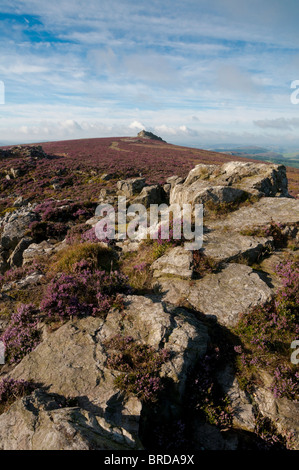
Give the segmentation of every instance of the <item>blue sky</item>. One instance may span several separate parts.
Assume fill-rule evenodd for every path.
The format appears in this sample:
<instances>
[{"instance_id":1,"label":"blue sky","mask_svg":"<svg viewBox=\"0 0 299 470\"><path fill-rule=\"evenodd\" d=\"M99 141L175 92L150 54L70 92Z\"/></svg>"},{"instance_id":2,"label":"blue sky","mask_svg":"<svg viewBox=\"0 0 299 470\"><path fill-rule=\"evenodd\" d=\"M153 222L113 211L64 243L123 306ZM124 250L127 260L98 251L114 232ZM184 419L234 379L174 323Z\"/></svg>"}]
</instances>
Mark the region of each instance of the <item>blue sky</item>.
<instances>
[{"instance_id":1,"label":"blue sky","mask_svg":"<svg viewBox=\"0 0 299 470\"><path fill-rule=\"evenodd\" d=\"M5 103L0 105L0 142L35 142L79 138L134 135L143 128L156 133L169 142L202 147L224 143L263 145L299 145L299 105L291 103L291 82L299 79L299 37L298 28L299 0L163 0L150 2L125 0L53 0L46 2L42 0L15 1L1 0L0 11L0 45L1 49L0 80L5 84Z\"/></svg>"}]
</instances>

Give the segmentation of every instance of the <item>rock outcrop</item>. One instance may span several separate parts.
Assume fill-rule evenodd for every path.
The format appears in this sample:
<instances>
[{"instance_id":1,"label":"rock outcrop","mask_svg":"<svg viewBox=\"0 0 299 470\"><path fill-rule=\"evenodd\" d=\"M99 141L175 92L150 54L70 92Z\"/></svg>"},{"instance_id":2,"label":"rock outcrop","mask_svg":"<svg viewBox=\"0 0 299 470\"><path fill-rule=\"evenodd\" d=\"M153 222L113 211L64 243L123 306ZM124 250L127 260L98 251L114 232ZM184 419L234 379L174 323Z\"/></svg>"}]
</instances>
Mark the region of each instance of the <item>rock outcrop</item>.
<instances>
[{"instance_id":1,"label":"rock outcrop","mask_svg":"<svg viewBox=\"0 0 299 470\"><path fill-rule=\"evenodd\" d=\"M3 378L31 381L36 389L2 409L0 396L0 450L149 450L154 441L153 450L179 449L180 432L173 431L187 419L185 435L193 449L235 450L247 445L258 448L265 436L257 436L258 419L266 420L274 428L284 447L292 435L292 448L299 449L298 403L289 396L277 397L273 391L273 384L280 372L258 368L250 385L250 393L238 375L238 359L245 360L241 353L247 352L238 339L239 319L256 307L270 306L282 282L274 268L288 255L295 259L298 245L299 201L289 196L284 165L230 162L221 166L198 164L186 177L170 176L164 184L148 184L143 176L113 182L115 174L102 174L98 203L116 204L118 195L127 196L129 204L143 204L148 210L151 204L202 203L204 208L203 246L194 252L185 249L183 241L142 241L143 235L152 235L160 225L144 228L137 239L120 240L110 244L112 266L102 268L100 247L107 249L107 242L99 242L92 237L92 228L102 218L87 211L82 219L66 211L65 230L70 230L76 240L71 246L68 239L28 236L30 223L42 220L34 205L14 194L14 204L0 219L0 331L8 331L10 319L22 300L34 293L32 301L36 304L40 343L15 364L10 363L0 367L0 383ZM140 374L156 354L164 354L164 359L156 362L156 378L142 376L134 393L124 386L124 377L131 371L132 361L117 345L115 337L138 345L136 356L143 358L139 364ZM46 299L63 305L65 297L76 306L96 307L88 317L84 311L59 318L42 309L40 299L54 278L57 292ZM115 267L129 273L135 282L129 290L114 295L112 280ZM142 380L149 379L164 384L153 402L147 401L142 393ZM10 157L21 152L25 159L32 161L47 157L40 148L17 148L11 150ZM97 274L106 289L97 283L96 306L88 284L95 265ZM154 436L163 426L171 431L171 444L166 447L161 436L156 441ZM12 167L4 177L19 179L18 167ZM137 137L158 140L163 139L143 131ZM226 403L230 406L230 424L225 423ZM91 233L90 241L80 237L86 230ZM76 258L82 247L87 259ZM217 354L224 349L226 356L220 361ZM141 352L143 347L149 353L144 360ZM80 278L80 297L76 297L79 289L76 276ZM217 357L217 367L212 362L214 353ZM215 389L222 400L213 394ZM59 263L60 252L64 262Z\"/></svg>"}]
</instances>

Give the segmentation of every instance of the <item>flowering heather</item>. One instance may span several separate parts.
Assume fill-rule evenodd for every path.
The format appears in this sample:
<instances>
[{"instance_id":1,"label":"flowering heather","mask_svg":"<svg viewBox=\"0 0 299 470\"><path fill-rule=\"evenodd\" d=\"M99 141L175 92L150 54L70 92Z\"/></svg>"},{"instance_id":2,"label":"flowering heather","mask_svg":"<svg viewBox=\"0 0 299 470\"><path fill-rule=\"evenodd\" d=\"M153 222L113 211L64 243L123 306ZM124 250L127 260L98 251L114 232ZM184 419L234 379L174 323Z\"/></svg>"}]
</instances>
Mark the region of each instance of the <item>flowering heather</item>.
<instances>
[{"instance_id":1,"label":"flowering heather","mask_svg":"<svg viewBox=\"0 0 299 470\"><path fill-rule=\"evenodd\" d=\"M169 359L169 352L164 349L157 351L150 346L137 343L132 337L117 335L105 343L106 349L111 352L107 361L107 367L124 373L115 378L115 385L121 390L128 394L132 394L136 396L141 400L146 401L155 401L158 393L163 389L163 382L159 375L162 364Z\"/></svg>"},{"instance_id":2,"label":"flowering heather","mask_svg":"<svg viewBox=\"0 0 299 470\"><path fill-rule=\"evenodd\" d=\"M104 271L91 271L88 264L83 260L75 266L75 271L71 274L62 273L56 276L47 287L44 298L41 303L40 308L49 318L66 318L74 316L98 315L107 312L114 303L118 294L128 292L127 278L117 271L113 271L109 274Z\"/></svg>"},{"instance_id":3,"label":"flowering heather","mask_svg":"<svg viewBox=\"0 0 299 470\"><path fill-rule=\"evenodd\" d=\"M85 203L83 206L79 204L68 201L58 201L50 199L46 199L35 207L35 211L41 216L42 221L47 221L62 222L66 220L72 220L85 219L93 215L93 206L89 203Z\"/></svg>"},{"instance_id":4,"label":"flowering heather","mask_svg":"<svg viewBox=\"0 0 299 470\"><path fill-rule=\"evenodd\" d=\"M12 315L11 320L7 328L1 337L1 341L4 343L7 363L12 364L17 363L27 354L33 350L39 344L40 338L40 333L38 326L37 311L33 304L23 304L18 308L17 312Z\"/></svg>"},{"instance_id":5,"label":"flowering heather","mask_svg":"<svg viewBox=\"0 0 299 470\"><path fill-rule=\"evenodd\" d=\"M0 381L0 414L6 410L8 406L10 406L16 399L24 396L30 394L34 390L35 386L30 382L22 380L17 380L10 378L5 378Z\"/></svg>"},{"instance_id":6,"label":"flowering heather","mask_svg":"<svg viewBox=\"0 0 299 470\"><path fill-rule=\"evenodd\" d=\"M252 373L256 367L268 368L273 376L273 382L271 388L276 397L286 397L295 401L299 398L298 373L295 368L290 362L290 345L294 339L299 337L298 307L299 293L299 262L294 259L279 263L277 271L283 285L277 291L274 299L263 307L257 307L248 313L243 314L236 329L238 335L244 346L238 346L240 374L247 377L246 382L250 383Z\"/></svg>"},{"instance_id":7,"label":"flowering heather","mask_svg":"<svg viewBox=\"0 0 299 470\"><path fill-rule=\"evenodd\" d=\"M24 266L13 268L8 269L3 275L0 275L0 288L4 283L9 282L14 282L19 280L25 277L38 271L42 273L44 272L44 268L41 263L37 262L39 261L34 260L31 264L27 264Z\"/></svg>"},{"instance_id":8,"label":"flowering heather","mask_svg":"<svg viewBox=\"0 0 299 470\"><path fill-rule=\"evenodd\" d=\"M220 356L218 348L216 348L205 355L205 356L197 365L189 379L187 392L189 401L189 407L192 412L197 411L204 420L213 425L217 426L221 429L226 429L232 427L232 409L228 397L224 395L217 382L214 376L214 372L217 371L217 364L220 359Z\"/></svg>"}]
</instances>

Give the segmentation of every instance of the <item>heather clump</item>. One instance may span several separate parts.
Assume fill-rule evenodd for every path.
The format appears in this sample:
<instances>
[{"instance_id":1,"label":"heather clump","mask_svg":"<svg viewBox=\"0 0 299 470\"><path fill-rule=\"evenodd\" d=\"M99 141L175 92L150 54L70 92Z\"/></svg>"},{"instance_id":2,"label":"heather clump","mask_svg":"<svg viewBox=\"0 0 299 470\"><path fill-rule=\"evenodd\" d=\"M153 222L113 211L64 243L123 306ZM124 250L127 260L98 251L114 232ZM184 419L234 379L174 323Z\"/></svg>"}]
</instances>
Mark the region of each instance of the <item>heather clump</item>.
<instances>
[{"instance_id":1,"label":"heather clump","mask_svg":"<svg viewBox=\"0 0 299 470\"><path fill-rule=\"evenodd\" d=\"M6 283L11 282L15 282L33 273L39 271L37 272L43 273L45 269L42 263L38 262L38 260L34 260L32 263L19 267L14 267L9 269L2 275L0 275L0 287L1 287Z\"/></svg>"},{"instance_id":2,"label":"heather clump","mask_svg":"<svg viewBox=\"0 0 299 470\"><path fill-rule=\"evenodd\" d=\"M35 212L37 212L43 221L62 222L66 220L75 220L82 221L92 216L93 211L94 207L91 203L84 203L65 201L59 201L52 199L46 199L35 207Z\"/></svg>"},{"instance_id":3,"label":"heather clump","mask_svg":"<svg viewBox=\"0 0 299 470\"><path fill-rule=\"evenodd\" d=\"M105 271L91 270L87 261L82 260L74 266L74 272L70 274L65 273L61 273L54 277L46 288L45 294L40 306L41 311L49 318L54 319L62 319L77 316L86 316L90 315L95 316L106 313L114 304L120 305L119 295L128 292L127 278L116 270L109 273Z\"/></svg>"},{"instance_id":4,"label":"heather clump","mask_svg":"<svg viewBox=\"0 0 299 470\"><path fill-rule=\"evenodd\" d=\"M244 229L240 231L241 235L249 236L266 237L273 237L274 247L278 249L286 246L287 242L287 237L284 231L285 226L272 220L269 224L263 227L259 227L250 229Z\"/></svg>"},{"instance_id":5,"label":"heather clump","mask_svg":"<svg viewBox=\"0 0 299 470\"><path fill-rule=\"evenodd\" d=\"M198 413L200 419L218 427L222 430L229 429L232 425L232 420L233 414L229 398L223 392L215 378L215 371L217 371L218 364L221 359L218 347L210 350L202 360L198 363L189 379L187 394L188 392L188 406L192 413Z\"/></svg>"},{"instance_id":6,"label":"heather clump","mask_svg":"<svg viewBox=\"0 0 299 470\"><path fill-rule=\"evenodd\" d=\"M112 249L99 243L87 242L83 242L75 243L66 247L66 248L60 251L58 255L53 258L51 265L51 269L55 272L65 272L69 273L73 272L74 266L81 261L88 261L93 269L102 269L108 271L110 271L112 267L117 267L117 261L114 253Z\"/></svg>"},{"instance_id":7,"label":"heather clump","mask_svg":"<svg viewBox=\"0 0 299 470\"><path fill-rule=\"evenodd\" d=\"M51 238L59 240L62 240L66 234L68 229L68 225L62 222L40 221L35 221L29 224L27 235L31 237L35 243L39 243L47 239Z\"/></svg>"},{"instance_id":8,"label":"heather clump","mask_svg":"<svg viewBox=\"0 0 299 470\"><path fill-rule=\"evenodd\" d=\"M22 380L17 380L10 378L5 378L0 381L0 414L6 411L13 402L19 398L27 395L31 393L35 388L34 384L30 382Z\"/></svg>"},{"instance_id":9,"label":"heather clump","mask_svg":"<svg viewBox=\"0 0 299 470\"><path fill-rule=\"evenodd\" d=\"M197 277L201 277L207 274L210 274L217 271L219 263L218 263L212 258L204 254L204 252L200 250L197 250L192 252L193 258L193 270L195 274Z\"/></svg>"},{"instance_id":10,"label":"heather clump","mask_svg":"<svg viewBox=\"0 0 299 470\"><path fill-rule=\"evenodd\" d=\"M140 344L131 337L127 336L117 335L106 342L105 346L109 354L106 366L122 373L115 378L115 384L119 389L127 394L137 396L140 400L150 402L156 401L158 393L163 389L163 381L159 374L162 366L169 358L169 352L164 349L157 351L152 347L148 345Z\"/></svg>"},{"instance_id":11,"label":"heather clump","mask_svg":"<svg viewBox=\"0 0 299 470\"><path fill-rule=\"evenodd\" d=\"M299 399L298 374L295 366L290 362L290 346L293 340L298 339L299 335L298 308L299 284L299 265L297 259L290 259L277 265L276 270L281 279L282 285L277 291L273 300L263 307L256 307L252 311L243 314L235 331L239 336L242 344L237 346L239 375L241 382L246 389L253 381L253 377L257 375L258 368L264 368L270 372L273 378L271 389L276 397L284 397L294 400Z\"/></svg>"},{"instance_id":12,"label":"heather clump","mask_svg":"<svg viewBox=\"0 0 299 470\"><path fill-rule=\"evenodd\" d=\"M38 312L36 308L33 304L22 304L12 316L9 325L2 335L0 340L4 343L6 362L9 364L13 364L17 363L27 354L36 348L40 341L41 334L38 328Z\"/></svg>"}]
</instances>

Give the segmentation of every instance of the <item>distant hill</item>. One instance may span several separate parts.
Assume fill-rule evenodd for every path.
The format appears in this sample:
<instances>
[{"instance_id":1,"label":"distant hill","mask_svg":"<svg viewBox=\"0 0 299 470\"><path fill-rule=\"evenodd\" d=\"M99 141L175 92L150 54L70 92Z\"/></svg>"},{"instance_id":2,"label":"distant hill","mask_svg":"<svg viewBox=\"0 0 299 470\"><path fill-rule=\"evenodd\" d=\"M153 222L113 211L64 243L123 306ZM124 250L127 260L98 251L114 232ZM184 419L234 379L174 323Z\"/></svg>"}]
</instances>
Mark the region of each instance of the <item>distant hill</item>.
<instances>
[{"instance_id":1,"label":"distant hill","mask_svg":"<svg viewBox=\"0 0 299 470\"><path fill-rule=\"evenodd\" d=\"M283 164L287 166L291 166L299 169L299 151L292 153L278 152L267 148L255 146L234 146L224 145L222 146L216 146L210 149L211 150L235 156L241 156L245 158L252 158L266 162L279 164Z\"/></svg>"},{"instance_id":2,"label":"distant hill","mask_svg":"<svg viewBox=\"0 0 299 470\"><path fill-rule=\"evenodd\" d=\"M85 192L87 197L97 197L101 182L98 176L104 173L113 173L120 179L142 175L146 178L148 184L164 183L169 176L176 175L185 177L194 166L201 163L206 164L221 164L231 161L261 161L256 155L233 155L227 152L217 152L213 150L206 150L175 145L167 143L160 138L152 138L139 136L133 137L116 137L81 139L36 143L35 146L40 145L47 155L53 156L52 160L42 160L36 170L38 174L34 176L37 183L28 181L28 188L34 189L36 184L40 185L36 191L46 188L49 198L52 194L52 189L53 180L61 180L62 187L61 191L54 190L55 197L74 197L74 187L68 182L72 177L79 192ZM297 195L299 191L299 170L293 167L287 167L287 174L289 182L289 190L292 195ZM1 162L1 170L10 169L14 164L17 168L19 164L8 159L7 163ZM14 184L12 179L9 185L18 185L18 179ZM90 183L86 186L85 181L89 179Z\"/></svg>"}]
</instances>

